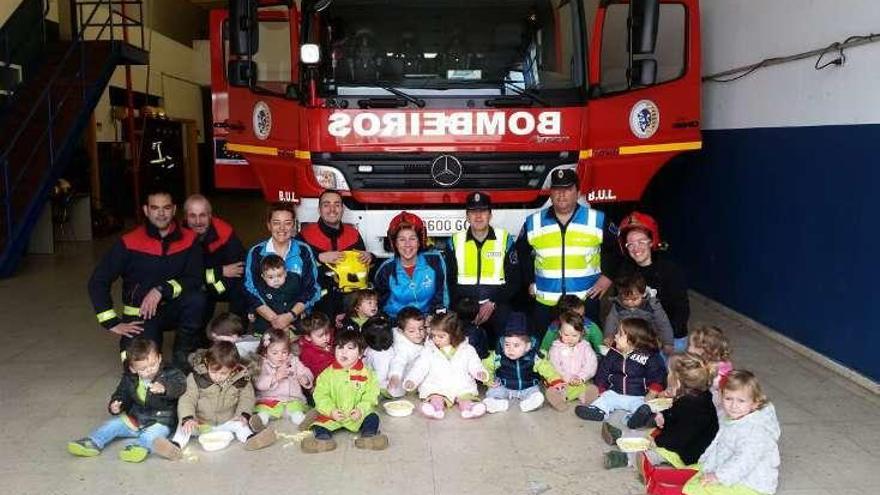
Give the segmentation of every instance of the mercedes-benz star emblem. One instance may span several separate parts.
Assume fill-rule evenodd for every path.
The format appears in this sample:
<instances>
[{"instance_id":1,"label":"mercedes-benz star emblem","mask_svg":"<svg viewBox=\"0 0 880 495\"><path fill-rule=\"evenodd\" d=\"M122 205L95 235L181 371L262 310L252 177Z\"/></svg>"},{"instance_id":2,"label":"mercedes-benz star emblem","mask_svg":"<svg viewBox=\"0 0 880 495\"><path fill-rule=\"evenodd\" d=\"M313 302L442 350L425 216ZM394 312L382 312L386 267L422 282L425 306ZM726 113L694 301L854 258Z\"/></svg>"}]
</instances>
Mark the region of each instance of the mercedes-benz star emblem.
<instances>
[{"instance_id":1,"label":"mercedes-benz star emblem","mask_svg":"<svg viewBox=\"0 0 880 495\"><path fill-rule=\"evenodd\" d=\"M432 162L430 172L435 183L443 187L450 187L458 183L462 176L463 170L463 166L459 159L451 155L440 155Z\"/></svg>"}]
</instances>

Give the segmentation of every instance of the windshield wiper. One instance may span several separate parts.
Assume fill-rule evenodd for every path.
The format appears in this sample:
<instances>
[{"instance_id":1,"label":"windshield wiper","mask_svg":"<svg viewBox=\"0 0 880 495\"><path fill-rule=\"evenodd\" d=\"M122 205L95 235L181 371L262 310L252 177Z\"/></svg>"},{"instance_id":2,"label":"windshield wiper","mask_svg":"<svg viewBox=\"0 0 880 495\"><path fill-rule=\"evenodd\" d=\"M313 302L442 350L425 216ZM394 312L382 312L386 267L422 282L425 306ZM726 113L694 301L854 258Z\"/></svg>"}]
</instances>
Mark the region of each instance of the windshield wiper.
<instances>
[{"instance_id":1,"label":"windshield wiper","mask_svg":"<svg viewBox=\"0 0 880 495\"><path fill-rule=\"evenodd\" d=\"M508 89L517 94L513 96L508 95L486 100L485 105L491 107L504 107L521 105L526 103L530 106L533 102L545 107L551 106L547 102L533 93L522 89L513 84L520 81L505 80L500 81L504 88Z\"/></svg>"},{"instance_id":2,"label":"windshield wiper","mask_svg":"<svg viewBox=\"0 0 880 495\"><path fill-rule=\"evenodd\" d=\"M389 86L378 86L382 89L394 95L395 97L377 96L361 99L357 101L358 105L362 108L395 108L404 107L411 103L415 105L419 108L423 108L426 104L422 98L415 97L397 89Z\"/></svg>"},{"instance_id":3,"label":"windshield wiper","mask_svg":"<svg viewBox=\"0 0 880 495\"><path fill-rule=\"evenodd\" d=\"M408 94L395 88L388 86L382 86L381 89L385 90L414 104L419 108L422 108L426 105L425 100Z\"/></svg>"}]
</instances>

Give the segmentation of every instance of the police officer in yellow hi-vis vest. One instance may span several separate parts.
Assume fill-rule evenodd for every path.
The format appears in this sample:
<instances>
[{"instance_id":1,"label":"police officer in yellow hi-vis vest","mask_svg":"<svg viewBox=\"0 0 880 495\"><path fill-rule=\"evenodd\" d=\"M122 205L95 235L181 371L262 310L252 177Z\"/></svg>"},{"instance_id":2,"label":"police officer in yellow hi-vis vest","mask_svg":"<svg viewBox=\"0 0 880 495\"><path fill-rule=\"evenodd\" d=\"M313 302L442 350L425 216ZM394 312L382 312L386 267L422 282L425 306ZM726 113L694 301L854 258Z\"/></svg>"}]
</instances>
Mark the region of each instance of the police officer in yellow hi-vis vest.
<instances>
[{"instance_id":1,"label":"police officer in yellow hi-vis vest","mask_svg":"<svg viewBox=\"0 0 880 495\"><path fill-rule=\"evenodd\" d=\"M449 244L447 268L447 276L454 304L464 298L469 298L479 303L479 310L473 322L486 330L489 338L490 348L494 348L495 340L503 330L511 309L510 301L521 286L514 237L504 229L490 226L492 216L490 196L483 192L473 192L466 198L466 213L469 224L468 228L453 235Z\"/></svg>"},{"instance_id":2,"label":"police officer in yellow hi-vis vest","mask_svg":"<svg viewBox=\"0 0 880 495\"><path fill-rule=\"evenodd\" d=\"M554 308L560 297L566 294L574 294L586 302L586 317L598 322L599 299L611 284L611 280L602 274L602 251L604 222L604 214L578 202L578 177L573 169L556 169L551 174L551 206L541 209L527 217L517 242L524 280L528 285L529 294L534 298L532 313L532 330L539 338L543 336L554 316Z\"/></svg>"}]
</instances>

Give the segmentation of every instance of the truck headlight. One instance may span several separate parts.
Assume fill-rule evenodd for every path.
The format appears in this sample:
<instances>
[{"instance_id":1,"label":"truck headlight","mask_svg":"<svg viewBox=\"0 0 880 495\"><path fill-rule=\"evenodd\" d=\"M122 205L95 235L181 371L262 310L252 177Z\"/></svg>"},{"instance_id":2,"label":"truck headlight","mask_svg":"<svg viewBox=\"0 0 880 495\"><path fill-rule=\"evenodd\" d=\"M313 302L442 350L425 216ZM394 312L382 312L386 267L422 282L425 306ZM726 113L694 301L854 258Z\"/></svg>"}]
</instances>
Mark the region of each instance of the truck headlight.
<instances>
[{"instance_id":1,"label":"truck headlight","mask_svg":"<svg viewBox=\"0 0 880 495\"><path fill-rule=\"evenodd\" d=\"M327 189L344 190L348 190L350 189L344 176L339 170L334 167L319 165L312 165L313 170L316 180L322 188Z\"/></svg>"}]
</instances>

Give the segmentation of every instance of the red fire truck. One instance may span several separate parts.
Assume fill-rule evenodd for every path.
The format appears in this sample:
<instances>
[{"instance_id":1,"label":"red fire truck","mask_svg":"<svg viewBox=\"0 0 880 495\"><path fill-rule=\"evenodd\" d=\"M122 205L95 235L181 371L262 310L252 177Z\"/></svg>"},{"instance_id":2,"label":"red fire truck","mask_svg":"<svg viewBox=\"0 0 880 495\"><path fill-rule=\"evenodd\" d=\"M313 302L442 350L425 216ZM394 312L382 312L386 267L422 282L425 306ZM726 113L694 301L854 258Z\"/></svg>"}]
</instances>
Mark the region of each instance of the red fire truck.
<instances>
[{"instance_id":1,"label":"red fire truck","mask_svg":"<svg viewBox=\"0 0 880 495\"><path fill-rule=\"evenodd\" d=\"M423 216L432 236L446 236L464 227L463 200L469 191L487 191L495 204L493 223L517 233L527 213L547 203L551 171L566 167L577 170L584 199L592 204L638 200L654 174L679 153L700 148L700 28L698 0L302 0L300 8L292 1L230 0L228 9L211 14L212 69L217 160L215 174L218 187L260 187L269 201L296 201L301 221L317 219L317 196L325 187L340 190L347 206L345 220L358 225L370 249L380 253L389 219L403 208Z\"/></svg>"}]
</instances>

